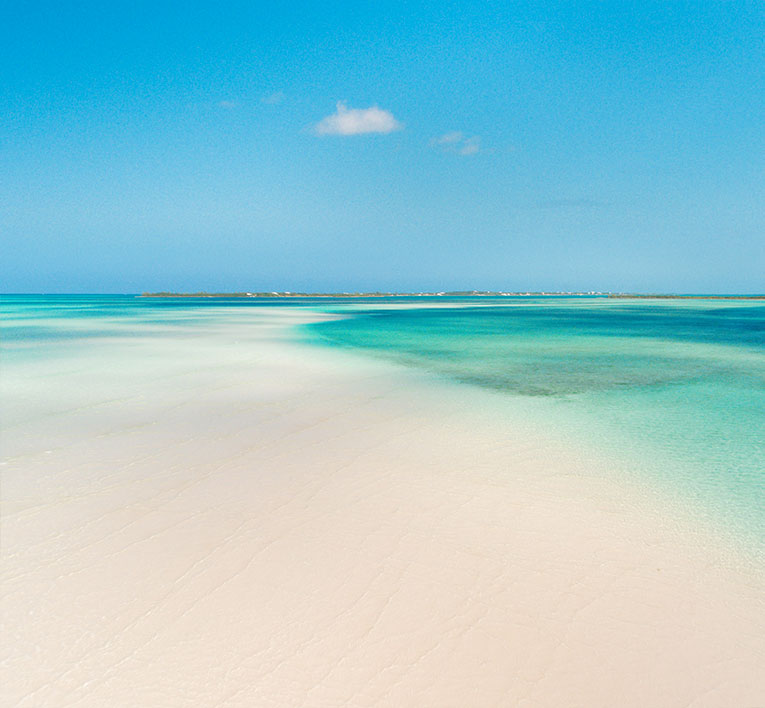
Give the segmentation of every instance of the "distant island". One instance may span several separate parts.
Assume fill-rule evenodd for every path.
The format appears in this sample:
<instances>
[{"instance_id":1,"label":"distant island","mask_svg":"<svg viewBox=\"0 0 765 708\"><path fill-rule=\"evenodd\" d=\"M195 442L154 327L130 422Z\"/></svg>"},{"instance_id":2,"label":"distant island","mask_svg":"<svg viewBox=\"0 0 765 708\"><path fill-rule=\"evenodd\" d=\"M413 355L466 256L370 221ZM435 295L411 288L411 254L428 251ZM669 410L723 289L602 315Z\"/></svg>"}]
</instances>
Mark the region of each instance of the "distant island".
<instances>
[{"instance_id":1,"label":"distant island","mask_svg":"<svg viewBox=\"0 0 765 708\"><path fill-rule=\"evenodd\" d=\"M702 295L680 294L636 294L593 291L583 292L558 292L546 291L532 292L474 291L408 292L343 292L339 293L305 292L239 292L221 293L199 292L188 293L174 292L144 292L139 297L154 298L371 298L404 297L458 297L463 296L486 297L532 297L555 296L576 296L580 297L595 296L629 299L702 299L725 300L765 300L765 295Z\"/></svg>"},{"instance_id":2,"label":"distant island","mask_svg":"<svg viewBox=\"0 0 765 708\"><path fill-rule=\"evenodd\" d=\"M765 295L687 295L665 294L608 294L608 297L613 298L640 299L690 299L694 300L699 299L726 300L765 300Z\"/></svg>"},{"instance_id":3,"label":"distant island","mask_svg":"<svg viewBox=\"0 0 765 708\"><path fill-rule=\"evenodd\" d=\"M293 292L289 291L275 292L243 292L221 293L198 292L190 293L161 292L153 293L142 293L140 297L193 298L357 298L406 297L448 297L471 296L494 297L521 296L558 296L562 295L581 296L606 295L606 293L598 292L522 292L478 291L467 291L411 292L342 292L336 293L314 292Z\"/></svg>"}]
</instances>

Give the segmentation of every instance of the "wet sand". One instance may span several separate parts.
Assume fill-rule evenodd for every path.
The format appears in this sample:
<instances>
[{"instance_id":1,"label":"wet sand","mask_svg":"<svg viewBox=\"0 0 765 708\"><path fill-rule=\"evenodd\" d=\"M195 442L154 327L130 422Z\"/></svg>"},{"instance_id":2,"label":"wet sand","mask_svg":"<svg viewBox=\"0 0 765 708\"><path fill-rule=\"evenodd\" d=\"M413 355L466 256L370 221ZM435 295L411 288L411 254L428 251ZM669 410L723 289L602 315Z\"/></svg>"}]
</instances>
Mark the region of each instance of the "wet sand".
<instances>
[{"instance_id":1,"label":"wet sand","mask_svg":"<svg viewBox=\"0 0 765 708\"><path fill-rule=\"evenodd\" d=\"M10 706L195 706L762 706L765 700L765 608L762 575L723 545L649 496L607 474L607 464L499 417L483 391L428 382L392 367L294 343L284 328L294 315L269 317L242 333L213 329L185 339L139 338L102 344L17 370L2 379L4 414L2 485L2 704Z\"/></svg>"}]
</instances>

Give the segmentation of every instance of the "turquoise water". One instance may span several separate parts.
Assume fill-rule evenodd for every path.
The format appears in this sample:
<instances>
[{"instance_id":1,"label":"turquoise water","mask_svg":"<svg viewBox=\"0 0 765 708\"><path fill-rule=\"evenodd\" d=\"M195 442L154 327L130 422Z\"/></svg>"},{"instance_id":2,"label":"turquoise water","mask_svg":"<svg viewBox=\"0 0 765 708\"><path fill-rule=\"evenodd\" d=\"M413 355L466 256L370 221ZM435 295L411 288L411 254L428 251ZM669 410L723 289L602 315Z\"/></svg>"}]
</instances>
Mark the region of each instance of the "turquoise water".
<instances>
[{"instance_id":1,"label":"turquoise water","mask_svg":"<svg viewBox=\"0 0 765 708\"><path fill-rule=\"evenodd\" d=\"M368 306L339 310L350 318L310 325L312 335L333 346L349 347L466 384L496 391L514 402L514 411L525 411L563 435L588 442L624 464L638 480L663 489L716 524L735 530L759 545L765 545L765 303L758 301L675 300L625 300L602 298L516 299L462 301L445 307L411 307L407 309Z\"/></svg>"},{"instance_id":2,"label":"turquoise water","mask_svg":"<svg viewBox=\"0 0 765 708\"><path fill-rule=\"evenodd\" d=\"M709 521L765 550L765 303L758 301L631 301L602 298L426 298L350 300L139 299L133 296L0 296L0 376L19 362L27 366L87 347L91 354L104 342L104 358L136 337L174 337L192 342L199 333L219 332L230 338L237 327L252 326L258 308L305 308L340 314L342 318L304 326L301 331L309 341L385 359L452 381L491 391L513 411L571 441L585 441L623 465L640 483L665 491Z\"/></svg>"}]
</instances>

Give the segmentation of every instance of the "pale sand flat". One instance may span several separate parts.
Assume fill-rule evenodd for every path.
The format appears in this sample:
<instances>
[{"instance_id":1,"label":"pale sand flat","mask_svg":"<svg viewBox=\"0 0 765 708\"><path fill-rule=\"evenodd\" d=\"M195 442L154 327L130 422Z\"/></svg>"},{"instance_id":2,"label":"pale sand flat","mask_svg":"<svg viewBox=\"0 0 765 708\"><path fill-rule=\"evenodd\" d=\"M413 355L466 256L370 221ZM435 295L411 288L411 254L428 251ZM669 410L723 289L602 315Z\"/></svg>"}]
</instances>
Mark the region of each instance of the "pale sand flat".
<instances>
[{"instance_id":1,"label":"pale sand flat","mask_svg":"<svg viewBox=\"0 0 765 708\"><path fill-rule=\"evenodd\" d=\"M281 341L279 328L260 326L238 343L211 333L185 343L136 340L119 367L104 366L99 349L3 381L6 410L2 502L2 705L23 707L280 706L765 706L765 615L762 576L685 522L560 445L482 413L467 388L431 386L377 363L350 365L339 356Z\"/></svg>"}]
</instances>

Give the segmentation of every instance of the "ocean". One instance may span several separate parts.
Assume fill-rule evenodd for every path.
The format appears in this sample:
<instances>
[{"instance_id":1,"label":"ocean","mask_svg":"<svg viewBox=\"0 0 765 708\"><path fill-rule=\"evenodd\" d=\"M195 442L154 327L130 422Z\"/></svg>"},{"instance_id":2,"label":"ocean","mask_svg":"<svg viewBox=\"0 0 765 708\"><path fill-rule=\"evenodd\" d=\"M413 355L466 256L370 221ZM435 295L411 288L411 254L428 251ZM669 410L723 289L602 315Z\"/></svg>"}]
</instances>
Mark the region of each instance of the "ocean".
<instances>
[{"instance_id":1,"label":"ocean","mask_svg":"<svg viewBox=\"0 0 765 708\"><path fill-rule=\"evenodd\" d=\"M765 543L765 305L760 301L728 300L628 300L603 297L521 298L458 300L432 307L409 304L406 308L366 304L338 310L350 317L309 325L311 334L332 346L349 347L470 386L480 387L502 395L516 415L530 417L568 439L587 443L611 457L621 471L674 497L710 522L731 530L757 545Z\"/></svg>"},{"instance_id":2,"label":"ocean","mask_svg":"<svg viewBox=\"0 0 765 708\"><path fill-rule=\"evenodd\" d=\"M2 634L0 704L21 706L204 705L613 705L686 705L753 706L762 704L765 625L763 614L765 358L762 303L754 301L657 301L598 298L153 299L125 296L0 297L0 566Z\"/></svg>"},{"instance_id":3,"label":"ocean","mask_svg":"<svg viewBox=\"0 0 765 708\"><path fill-rule=\"evenodd\" d=\"M1 377L11 381L22 367L27 381L38 370L49 377L55 372L56 360L66 354L68 362L80 351L92 353L102 344L104 367L133 343L172 338L192 344L196 333L221 331L231 338L244 331L261 308L294 312L306 309L334 317L295 328L295 336L311 346L340 349L391 362L436 379L493 393L484 400L505 412L509 425L519 419L567 441L588 445L614 461L614 474L629 475L632 481L671 497L704 521L762 551L765 546L765 304L756 300L629 300L600 297L489 297L247 300L243 299L149 299L132 296L4 296L0 301Z\"/></svg>"}]
</instances>

